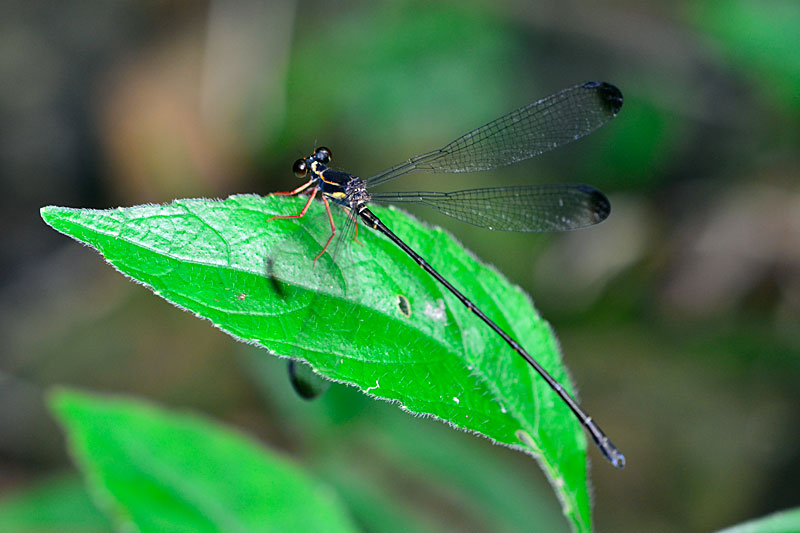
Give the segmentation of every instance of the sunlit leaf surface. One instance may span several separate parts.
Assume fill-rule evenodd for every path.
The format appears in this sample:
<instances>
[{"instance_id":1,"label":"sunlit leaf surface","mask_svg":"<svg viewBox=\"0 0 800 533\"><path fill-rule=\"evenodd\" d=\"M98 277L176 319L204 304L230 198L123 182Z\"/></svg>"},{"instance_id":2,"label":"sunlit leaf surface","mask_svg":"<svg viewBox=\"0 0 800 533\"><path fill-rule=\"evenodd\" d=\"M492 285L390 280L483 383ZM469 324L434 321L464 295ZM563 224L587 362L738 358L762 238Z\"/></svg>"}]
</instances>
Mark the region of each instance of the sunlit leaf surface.
<instances>
[{"instance_id":1,"label":"sunlit leaf surface","mask_svg":"<svg viewBox=\"0 0 800 533\"><path fill-rule=\"evenodd\" d=\"M522 449L539 459L576 531L591 530L590 507L587 488L586 441L578 422L547 386L505 343L383 236L361 227L358 238L362 245L348 243L335 264L327 253L313 269L311 260L321 249L330 232L326 218L310 215L304 219L266 221L271 216L298 213L304 198L241 195L222 200L180 200L164 206L152 205L102 211L46 207L41 215L54 228L92 246L120 271L139 281L170 302L196 313L236 338L263 346L274 353L303 359L325 378L351 384L372 396L395 401L406 410L435 417L463 429L476 432L500 443ZM537 315L528 297L490 268L478 262L444 231L426 227L397 210L374 208L378 216L528 349L557 379L571 389L551 327ZM279 282L269 273L275 260L281 263ZM338 227L344 225L344 215L335 212Z\"/></svg>"}]
</instances>

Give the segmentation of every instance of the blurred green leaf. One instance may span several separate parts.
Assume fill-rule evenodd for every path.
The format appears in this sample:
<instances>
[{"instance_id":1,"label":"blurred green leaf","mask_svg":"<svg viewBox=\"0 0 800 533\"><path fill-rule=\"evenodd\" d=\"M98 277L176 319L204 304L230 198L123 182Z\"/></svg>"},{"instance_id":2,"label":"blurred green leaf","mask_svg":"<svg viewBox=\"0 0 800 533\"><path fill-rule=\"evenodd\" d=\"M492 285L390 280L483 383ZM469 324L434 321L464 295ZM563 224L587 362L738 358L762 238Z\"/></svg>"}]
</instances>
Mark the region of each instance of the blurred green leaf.
<instances>
[{"instance_id":1,"label":"blurred green leaf","mask_svg":"<svg viewBox=\"0 0 800 533\"><path fill-rule=\"evenodd\" d=\"M800 531L800 508L793 509L772 514L762 518L750 521L720 531L717 533L783 533Z\"/></svg>"},{"instance_id":2,"label":"blurred green leaf","mask_svg":"<svg viewBox=\"0 0 800 533\"><path fill-rule=\"evenodd\" d=\"M537 457L562 502L564 512L578 531L591 530L591 517L587 486L586 439L574 416L543 380L495 334L425 273L408 256L381 235L364 230L358 235L364 246L351 246L353 268L340 269L326 253L313 269L311 260L321 249L330 231L324 218L265 222L271 216L298 213L305 198L243 195L222 201L180 200L164 206L148 206L102 211L46 207L41 215L54 228L97 248L115 268L152 288L160 296L207 319L236 338L260 345L277 354L303 358L323 377L353 385L376 397L397 401L406 410L435 416L457 427L480 433L499 443L517 447ZM545 368L572 392L550 325L537 315L528 297L495 271L479 263L442 230L432 230L396 210L375 208L375 212L416 250L437 265L490 316L528 348ZM294 278L277 283L267 275L271 253L281 253L285 271ZM398 294L409 299L410 316L397 308ZM331 277L323 283L316 278L327 272ZM345 215L336 213L341 227ZM349 289L343 297L339 286Z\"/></svg>"},{"instance_id":3,"label":"blurred green leaf","mask_svg":"<svg viewBox=\"0 0 800 533\"><path fill-rule=\"evenodd\" d=\"M31 487L4 496L0 503L0 531L20 533L69 533L79 531L85 533L100 533L113 531L111 523L93 503L82 480L77 475L71 474L42 481Z\"/></svg>"},{"instance_id":4,"label":"blurred green leaf","mask_svg":"<svg viewBox=\"0 0 800 533\"><path fill-rule=\"evenodd\" d=\"M364 471L375 467L355 464L340 455L335 455L323 465L328 468L321 472L325 480L333 486L350 509L354 519L363 530L385 533L402 533L411 531L421 533L440 531L442 527L453 524L440 524L438 528L427 521L425 511L402 500L388 490L383 478L376 479ZM442 508L433 501L434 511L442 512Z\"/></svg>"},{"instance_id":5,"label":"blurred green leaf","mask_svg":"<svg viewBox=\"0 0 800 533\"><path fill-rule=\"evenodd\" d=\"M134 525L141 531L353 531L350 521L331 492L285 459L270 453L252 440L194 415L170 413L140 401L91 395L75 391L59 390L51 396L51 407L67 434L71 452L87 478L97 502L120 527Z\"/></svg>"},{"instance_id":6,"label":"blurred green leaf","mask_svg":"<svg viewBox=\"0 0 800 533\"><path fill-rule=\"evenodd\" d=\"M768 2L753 0L715 1L689 4L692 16L696 23L717 39L727 57L759 87L774 98L784 107L800 113L800 99L796 98L800 90L800 48L797 37L800 26L800 3L795 0L775 0Z\"/></svg>"},{"instance_id":7,"label":"blurred green leaf","mask_svg":"<svg viewBox=\"0 0 800 533\"><path fill-rule=\"evenodd\" d=\"M404 520L392 523L409 525L404 530L462 530L502 532L525 531L535 523L537 530L551 532L569 531L569 526L562 518L543 478L522 457L490 445L483 439L478 439L419 417L410 417L385 402L375 402L350 387L335 385L323 396L314 402L300 400L287 382L284 373L285 362L274 358L265 358L255 349L242 347L249 374L261 387L268 407L284 422L283 427L293 441L311 452L309 460L322 478L336 488L351 510L356 521L370 531L385 531L386 527L377 527L383 516L402 515Z\"/></svg>"}]
</instances>

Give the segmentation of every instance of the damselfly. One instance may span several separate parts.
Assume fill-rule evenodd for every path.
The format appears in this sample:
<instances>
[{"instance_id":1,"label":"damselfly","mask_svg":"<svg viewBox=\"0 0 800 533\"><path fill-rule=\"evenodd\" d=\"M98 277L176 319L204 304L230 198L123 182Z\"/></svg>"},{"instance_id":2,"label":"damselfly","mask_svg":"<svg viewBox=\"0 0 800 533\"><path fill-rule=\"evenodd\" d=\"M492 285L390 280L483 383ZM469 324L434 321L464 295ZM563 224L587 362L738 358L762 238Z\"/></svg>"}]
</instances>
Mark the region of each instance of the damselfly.
<instances>
[{"instance_id":1,"label":"damselfly","mask_svg":"<svg viewBox=\"0 0 800 533\"><path fill-rule=\"evenodd\" d=\"M419 155L367 179L328 168L332 153L328 148L318 147L313 154L294 163L293 170L297 177L308 178L307 182L290 192L273 194L294 195L310 191L310 197L299 214L273 217L269 219L303 218L316 195L320 196L325 206L332 234L314 260L314 264L325 252L337 231L330 210L330 201L343 206L353 222L358 217L370 227L384 234L496 333L539 374L566 404L586 429L605 457L617 468L625 467L625 459L600 428L575 400L525 349L384 224L368 207L368 202L417 203L429 206L461 221L492 230L526 232L563 231L591 226L604 220L610 212L609 201L600 191L585 185L543 185L473 189L454 192L403 192L387 193L371 192L373 187L413 172L451 173L484 171L522 161L575 140L602 126L620 111L623 101L622 93L615 86L602 82L589 82L563 90L516 110L462 136L440 149Z\"/></svg>"}]
</instances>

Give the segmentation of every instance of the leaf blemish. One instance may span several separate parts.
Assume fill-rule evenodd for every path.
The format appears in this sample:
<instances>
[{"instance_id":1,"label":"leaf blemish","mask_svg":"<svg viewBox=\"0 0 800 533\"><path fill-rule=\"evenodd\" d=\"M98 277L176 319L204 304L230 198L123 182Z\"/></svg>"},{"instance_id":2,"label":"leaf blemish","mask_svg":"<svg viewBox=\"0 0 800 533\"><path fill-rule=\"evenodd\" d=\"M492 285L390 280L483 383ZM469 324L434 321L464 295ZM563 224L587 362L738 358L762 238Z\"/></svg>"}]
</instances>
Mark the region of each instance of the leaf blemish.
<instances>
[{"instance_id":1,"label":"leaf blemish","mask_svg":"<svg viewBox=\"0 0 800 533\"><path fill-rule=\"evenodd\" d=\"M407 318L411 317L411 309L409 299L403 295L399 294L397 296L397 305L399 310L401 314Z\"/></svg>"},{"instance_id":2,"label":"leaf blemish","mask_svg":"<svg viewBox=\"0 0 800 533\"><path fill-rule=\"evenodd\" d=\"M435 321L439 321L440 322L445 320L445 305L443 299L436 300L436 306L434 307L430 302L426 302L424 312L425 316Z\"/></svg>"}]
</instances>

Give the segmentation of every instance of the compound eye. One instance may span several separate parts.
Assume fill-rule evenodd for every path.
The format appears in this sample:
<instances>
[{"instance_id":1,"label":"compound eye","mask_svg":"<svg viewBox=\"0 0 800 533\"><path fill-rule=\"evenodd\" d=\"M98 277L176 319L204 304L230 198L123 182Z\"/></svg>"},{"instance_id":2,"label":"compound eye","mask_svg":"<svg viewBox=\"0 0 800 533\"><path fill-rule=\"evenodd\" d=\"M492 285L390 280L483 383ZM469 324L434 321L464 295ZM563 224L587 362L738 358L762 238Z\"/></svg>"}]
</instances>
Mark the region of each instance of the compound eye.
<instances>
[{"instance_id":1,"label":"compound eye","mask_svg":"<svg viewBox=\"0 0 800 533\"><path fill-rule=\"evenodd\" d=\"M293 165L293 171L296 177L301 178L306 177L308 170L307 162L303 159L298 159Z\"/></svg>"},{"instance_id":2,"label":"compound eye","mask_svg":"<svg viewBox=\"0 0 800 533\"><path fill-rule=\"evenodd\" d=\"M317 160L323 164L327 164L330 160L332 156L331 150L326 147L318 147L315 151L315 155Z\"/></svg>"}]
</instances>

